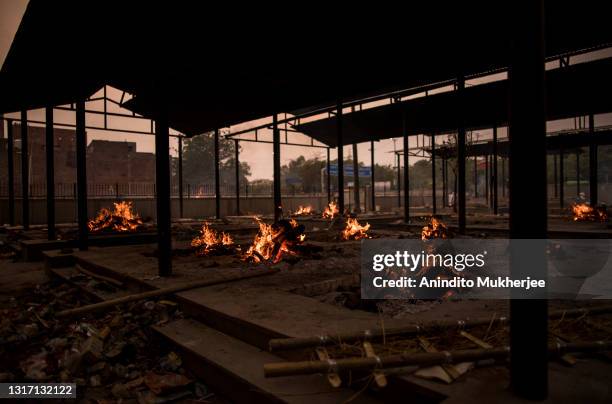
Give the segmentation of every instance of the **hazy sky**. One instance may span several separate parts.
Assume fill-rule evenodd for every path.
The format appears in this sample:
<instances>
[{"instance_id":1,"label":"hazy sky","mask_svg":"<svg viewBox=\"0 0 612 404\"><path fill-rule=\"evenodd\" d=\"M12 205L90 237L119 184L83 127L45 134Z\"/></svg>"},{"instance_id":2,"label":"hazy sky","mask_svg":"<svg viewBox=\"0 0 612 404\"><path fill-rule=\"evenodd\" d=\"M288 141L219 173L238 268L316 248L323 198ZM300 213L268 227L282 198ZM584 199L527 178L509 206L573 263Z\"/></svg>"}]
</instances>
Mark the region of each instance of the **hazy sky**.
<instances>
[{"instance_id":1,"label":"hazy sky","mask_svg":"<svg viewBox=\"0 0 612 404\"><path fill-rule=\"evenodd\" d=\"M27 4L28 0L0 0L0 63L3 63ZM250 164L252 173L251 180L262 178L272 179L273 172L272 161L272 145L268 144L248 142L241 142L242 147L241 160ZM137 142L138 151L154 152L154 142L152 136L115 132L111 132L88 129L88 139L124 140ZM377 163L394 165L393 149L402 149L402 139L389 139L375 143L375 158ZM303 154L306 158L315 157L325 158L325 149L296 146L281 146L281 164L285 164L290 160ZM120 129L149 130L149 124L145 121L137 121L121 118L115 118L109 117L109 126ZM358 144L359 160L370 166L370 143ZM55 123L74 123L74 113L65 111L55 111ZM288 133L289 141L296 143L309 143L309 138L300 134ZM549 124L549 131L573 126L573 120ZM39 110L29 111L29 119L44 121L44 110ZM102 125L101 117L91 114L87 114L87 125ZM491 137L491 130L473 132L475 138L486 139ZM87 104L87 109L94 110L101 110L101 103L92 102ZM260 138L272 139L270 131L259 131ZM352 155L352 146L345 146L344 155L348 156ZM410 147L417 147L417 137L412 136L410 140ZM172 151L176 153L176 142L173 138L170 143ZM109 92L109 96L121 97L118 92ZM110 111L119 112L120 108L108 106ZM237 128L253 127L254 123L248 123ZM331 155L332 160L336 157L336 150L332 148ZM19 114L7 114L7 116L18 118ZM612 119L605 119L605 124L612 123ZM610 56L610 49L607 49L605 56ZM411 156L411 163L418 159Z\"/></svg>"}]
</instances>

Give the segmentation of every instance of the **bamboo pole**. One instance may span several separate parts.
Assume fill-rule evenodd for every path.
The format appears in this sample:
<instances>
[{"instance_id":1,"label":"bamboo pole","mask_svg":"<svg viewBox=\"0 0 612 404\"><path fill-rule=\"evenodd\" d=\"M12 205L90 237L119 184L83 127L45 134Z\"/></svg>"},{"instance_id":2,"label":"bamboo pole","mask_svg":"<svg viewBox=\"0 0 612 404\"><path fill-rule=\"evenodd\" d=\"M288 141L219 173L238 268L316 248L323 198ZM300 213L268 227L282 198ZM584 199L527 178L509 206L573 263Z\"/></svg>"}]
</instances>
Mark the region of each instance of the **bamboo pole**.
<instances>
[{"instance_id":1,"label":"bamboo pole","mask_svg":"<svg viewBox=\"0 0 612 404\"><path fill-rule=\"evenodd\" d=\"M499 317L494 319L488 318L471 319L461 320L443 320L426 323L409 325L384 329L366 330L358 332L350 332L340 333L336 335L326 335L305 337L270 339L269 346L270 351L279 351L331 345L342 343L350 343L362 340L379 340L384 337L407 336L416 335L429 331L439 329L457 328L461 329L491 324L496 325L504 324L509 321L509 317ZM550 311L549 318L553 319L563 317L576 317L584 315L608 313L612 312L612 306L608 305L598 307L560 310Z\"/></svg>"},{"instance_id":2,"label":"bamboo pole","mask_svg":"<svg viewBox=\"0 0 612 404\"><path fill-rule=\"evenodd\" d=\"M507 346L502 348L484 349L476 349L434 352L421 352L417 353L407 352L399 354L384 356L339 359L334 360L269 363L264 365L264 374L266 378L323 373L339 373L344 371L361 370L371 370L410 366L417 366L421 367L464 362L472 362L487 359L495 359L500 360L509 358L510 348ZM603 341L592 341L550 345L548 349L549 358L555 358L570 353L578 352L587 353L607 351L612 350L612 339Z\"/></svg>"},{"instance_id":3,"label":"bamboo pole","mask_svg":"<svg viewBox=\"0 0 612 404\"><path fill-rule=\"evenodd\" d=\"M57 317L66 317L80 315L99 310L105 309L130 302L163 296L197 288L216 285L236 281L270 275L279 271L276 269L269 269L267 270L256 270L246 274L242 275L217 279L210 279L178 285L166 288L154 290L132 295L126 296L68 310L61 311L56 314Z\"/></svg>"}]
</instances>

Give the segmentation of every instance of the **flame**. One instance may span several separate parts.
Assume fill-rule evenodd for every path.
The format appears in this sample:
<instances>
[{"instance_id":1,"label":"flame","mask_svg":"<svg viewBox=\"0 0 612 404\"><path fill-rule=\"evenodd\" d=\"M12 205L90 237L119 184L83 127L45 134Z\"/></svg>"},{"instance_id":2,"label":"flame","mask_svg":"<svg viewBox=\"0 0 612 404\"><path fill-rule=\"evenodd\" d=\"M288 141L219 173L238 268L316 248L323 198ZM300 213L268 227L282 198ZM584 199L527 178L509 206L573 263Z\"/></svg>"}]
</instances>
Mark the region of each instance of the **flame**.
<instances>
[{"instance_id":1,"label":"flame","mask_svg":"<svg viewBox=\"0 0 612 404\"><path fill-rule=\"evenodd\" d=\"M432 216L430 223L422 228L421 239L424 240L436 238L440 238L444 239L448 238L448 231L447 227L443 222L439 220Z\"/></svg>"},{"instance_id":2,"label":"flame","mask_svg":"<svg viewBox=\"0 0 612 404\"><path fill-rule=\"evenodd\" d=\"M608 217L607 211L605 207L593 207L586 203L574 203L572 207L573 215L574 215L573 220L576 221L599 221L603 222L607 221Z\"/></svg>"},{"instance_id":3,"label":"flame","mask_svg":"<svg viewBox=\"0 0 612 404\"><path fill-rule=\"evenodd\" d=\"M270 261L274 263L279 262L285 253L292 254L291 247L301 243L305 240L305 236L300 228L300 226L295 219L280 221L279 223L268 225L256 217L259 228L258 234L255 237L253 243L247 251L243 259L246 261L252 261L257 263Z\"/></svg>"},{"instance_id":4,"label":"flame","mask_svg":"<svg viewBox=\"0 0 612 404\"><path fill-rule=\"evenodd\" d=\"M132 211L132 202L123 201L118 203L114 203L114 210L112 211L106 208L101 209L95 218L91 219L88 223L88 227L91 232L98 232L108 228L120 232L131 232L135 231L143 224L142 220L138 214Z\"/></svg>"},{"instance_id":5,"label":"flame","mask_svg":"<svg viewBox=\"0 0 612 404\"><path fill-rule=\"evenodd\" d=\"M357 240L365 238L371 238L366 234L370 227L370 223L367 223L363 226L360 225L356 218L348 218L347 221L346 226L341 235L342 240Z\"/></svg>"},{"instance_id":6,"label":"flame","mask_svg":"<svg viewBox=\"0 0 612 404\"><path fill-rule=\"evenodd\" d=\"M234 242L230 235L224 232L219 233L210 227L208 223L204 223L200 232L200 234L191 241L191 246L198 248L197 254L205 256L210 254L222 247L227 246L233 246Z\"/></svg>"},{"instance_id":7,"label":"flame","mask_svg":"<svg viewBox=\"0 0 612 404\"><path fill-rule=\"evenodd\" d=\"M309 205L304 207L300 205L298 208L299 209L292 214L297 215L309 215L313 213L313 208Z\"/></svg>"},{"instance_id":8,"label":"flame","mask_svg":"<svg viewBox=\"0 0 612 404\"><path fill-rule=\"evenodd\" d=\"M327 219L333 219L339 213L339 209L334 201L331 201L325 209L322 216Z\"/></svg>"}]
</instances>

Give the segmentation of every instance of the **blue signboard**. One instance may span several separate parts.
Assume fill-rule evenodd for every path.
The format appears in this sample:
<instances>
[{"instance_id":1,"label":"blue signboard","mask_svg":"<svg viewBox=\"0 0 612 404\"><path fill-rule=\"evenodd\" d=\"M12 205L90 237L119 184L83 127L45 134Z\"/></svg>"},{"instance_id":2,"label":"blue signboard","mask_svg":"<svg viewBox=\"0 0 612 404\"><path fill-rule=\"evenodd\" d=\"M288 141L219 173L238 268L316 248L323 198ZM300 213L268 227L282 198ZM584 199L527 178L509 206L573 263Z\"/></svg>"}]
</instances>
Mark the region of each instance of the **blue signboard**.
<instances>
[{"instance_id":1,"label":"blue signboard","mask_svg":"<svg viewBox=\"0 0 612 404\"><path fill-rule=\"evenodd\" d=\"M359 167L359 177L371 177L371 166L366 166L364 167ZM344 165L344 175L353 177L354 173L352 164L347 164L349 165ZM338 168L337 164L330 164L330 175L334 176L338 176Z\"/></svg>"}]
</instances>

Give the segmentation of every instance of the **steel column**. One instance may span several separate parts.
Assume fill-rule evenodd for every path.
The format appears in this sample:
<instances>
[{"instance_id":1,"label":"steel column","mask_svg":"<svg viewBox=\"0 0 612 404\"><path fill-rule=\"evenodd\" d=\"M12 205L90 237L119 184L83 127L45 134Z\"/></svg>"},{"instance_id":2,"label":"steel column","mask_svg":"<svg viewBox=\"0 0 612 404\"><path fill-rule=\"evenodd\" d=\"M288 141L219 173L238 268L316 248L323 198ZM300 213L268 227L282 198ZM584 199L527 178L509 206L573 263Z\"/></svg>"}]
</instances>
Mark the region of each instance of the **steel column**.
<instances>
[{"instance_id":1,"label":"steel column","mask_svg":"<svg viewBox=\"0 0 612 404\"><path fill-rule=\"evenodd\" d=\"M220 158L219 129L215 129L214 134L214 161L215 165L214 169L215 181L215 217L220 220L221 214L220 200L221 196L220 187Z\"/></svg>"},{"instance_id":2,"label":"steel column","mask_svg":"<svg viewBox=\"0 0 612 404\"><path fill-rule=\"evenodd\" d=\"M474 156L474 197L477 198L478 198L478 156Z\"/></svg>"},{"instance_id":3,"label":"steel column","mask_svg":"<svg viewBox=\"0 0 612 404\"><path fill-rule=\"evenodd\" d=\"M234 142L235 150L235 177L236 199L236 214L240 216L240 171L239 148L239 140L235 138Z\"/></svg>"},{"instance_id":4,"label":"steel column","mask_svg":"<svg viewBox=\"0 0 612 404\"><path fill-rule=\"evenodd\" d=\"M564 184L565 180L564 171L564 150L562 146L559 151L559 196L560 208L563 209L564 207Z\"/></svg>"},{"instance_id":5,"label":"steel column","mask_svg":"<svg viewBox=\"0 0 612 404\"><path fill-rule=\"evenodd\" d=\"M46 153L46 183L47 213L47 232L48 240L55 240L55 195L54 158L54 134L53 123L54 119L52 107L47 107L45 111L46 117L45 133L46 139L45 143Z\"/></svg>"},{"instance_id":6,"label":"steel column","mask_svg":"<svg viewBox=\"0 0 612 404\"><path fill-rule=\"evenodd\" d=\"M431 133L431 141L432 175L432 213L435 215L437 212L436 188L436 184L435 153L435 134Z\"/></svg>"},{"instance_id":7,"label":"steel column","mask_svg":"<svg viewBox=\"0 0 612 404\"><path fill-rule=\"evenodd\" d=\"M352 144L353 156L353 162L354 196L354 211L357 213L361 213L360 194L359 171L358 156L357 144Z\"/></svg>"},{"instance_id":8,"label":"steel column","mask_svg":"<svg viewBox=\"0 0 612 404\"><path fill-rule=\"evenodd\" d=\"M7 120L7 143L8 187L8 202L9 218L9 222L13 227L15 224L15 201L14 178L14 129L12 120Z\"/></svg>"},{"instance_id":9,"label":"steel column","mask_svg":"<svg viewBox=\"0 0 612 404\"><path fill-rule=\"evenodd\" d=\"M553 176L554 192L554 196L555 198L558 197L558 192L557 173L557 169L558 171L557 164L557 154L555 153L553 153Z\"/></svg>"},{"instance_id":10,"label":"steel column","mask_svg":"<svg viewBox=\"0 0 612 404\"><path fill-rule=\"evenodd\" d=\"M331 202L332 198L331 193L331 181L330 170L331 166L330 157L330 148L328 147L326 151L326 169L327 179L326 177L327 183L326 182L327 190L327 197L328 203Z\"/></svg>"},{"instance_id":11,"label":"steel column","mask_svg":"<svg viewBox=\"0 0 612 404\"><path fill-rule=\"evenodd\" d=\"M447 180L446 176L447 164L446 159L443 159L441 167L442 177L442 208L446 208L447 198Z\"/></svg>"},{"instance_id":12,"label":"steel column","mask_svg":"<svg viewBox=\"0 0 612 404\"><path fill-rule=\"evenodd\" d=\"M403 170L404 178L403 182L404 192L404 220L406 223L410 223L410 197L409 174L409 143L407 130L406 117L404 113L403 118L403 163L404 165Z\"/></svg>"},{"instance_id":13,"label":"steel column","mask_svg":"<svg viewBox=\"0 0 612 404\"><path fill-rule=\"evenodd\" d=\"M400 154L398 153L396 154L397 166L397 196L398 208L402 206L401 199L401 173L400 158Z\"/></svg>"},{"instance_id":14,"label":"steel column","mask_svg":"<svg viewBox=\"0 0 612 404\"><path fill-rule=\"evenodd\" d=\"M466 132L463 115L464 111L463 101L465 86L465 79L463 75L460 75L457 80L458 106L458 114L459 118L457 140L457 182L458 230L460 234L465 234L466 228L466 180L465 164L466 154Z\"/></svg>"},{"instance_id":15,"label":"steel column","mask_svg":"<svg viewBox=\"0 0 612 404\"><path fill-rule=\"evenodd\" d=\"M579 196L581 191L580 174L580 150L577 150L576 153L576 195Z\"/></svg>"},{"instance_id":16,"label":"steel column","mask_svg":"<svg viewBox=\"0 0 612 404\"><path fill-rule=\"evenodd\" d=\"M371 141L371 149L370 147L371 155L371 207L371 211L374 212L376 211L375 179L375 156L374 141Z\"/></svg>"},{"instance_id":17,"label":"steel column","mask_svg":"<svg viewBox=\"0 0 612 404\"><path fill-rule=\"evenodd\" d=\"M281 187L281 175L280 152L280 132L278 128L278 117L276 113L273 116L273 185L274 215L275 221L281 220L282 214Z\"/></svg>"},{"instance_id":18,"label":"steel column","mask_svg":"<svg viewBox=\"0 0 612 404\"><path fill-rule=\"evenodd\" d=\"M158 274L163 277L170 276L172 272L171 206L170 201L170 178L169 155L169 127L167 111L159 106L155 118L155 146L156 168L156 186L157 208L158 250Z\"/></svg>"},{"instance_id":19,"label":"steel column","mask_svg":"<svg viewBox=\"0 0 612 404\"><path fill-rule=\"evenodd\" d=\"M498 143L497 128L496 125L493 129L493 167L492 165L493 173L492 189L493 193L493 212L496 216L498 213L498 152L497 147L498 149Z\"/></svg>"},{"instance_id":20,"label":"steel column","mask_svg":"<svg viewBox=\"0 0 612 404\"><path fill-rule=\"evenodd\" d=\"M88 250L88 226L87 191L86 157L87 147L87 136L85 128L86 123L85 112L85 103L83 98L76 101L76 111L75 115L76 125L76 154L77 176L77 207L78 229L78 245L80 250Z\"/></svg>"},{"instance_id":21,"label":"steel column","mask_svg":"<svg viewBox=\"0 0 612 404\"><path fill-rule=\"evenodd\" d=\"M508 75L509 87L509 119L510 189L509 222L511 239L545 239L547 235L546 140L544 36L544 0L525 2L513 2L512 7L512 45ZM510 364L511 387L515 394L523 398L544 400L548 393L548 302L544 300L529 300L513 299L510 303L510 341L511 345ZM512 279L523 279L528 276L532 279L547 279L546 250L542 248L531 252L528 257L511 251L510 258Z\"/></svg>"},{"instance_id":22,"label":"steel column","mask_svg":"<svg viewBox=\"0 0 612 404\"><path fill-rule=\"evenodd\" d=\"M489 203L489 188L490 180L489 159L489 155L485 154L485 183L485 192L484 194L486 202Z\"/></svg>"},{"instance_id":23,"label":"steel column","mask_svg":"<svg viewBox=\"0 0 612 404\"><path fill-rule=\"evenodd\" d=\"M591 206L596 206L598 202L598 148L597 144L593 141L592 137L594 136L595 129L594 122L594 118L593 114L589 114L589 130L591 137L591 141L589 145L589 187L590 189L589 194L590 202Z\"/></svg>"},{"instance_id":24,"label":"steel column","mask_svg":"<svg viewBox=\"0 0 612 404\"><path fill-rule=\"evenodd\" d=\"M27 111L22 109L21 114L21 174L22 196L22 225L25 231L29 229L29 220L30 216L29 207L29 163L28 138Z\"/></svg>"},{"instance_id":25,"label":"steel column","mask_svg":"<svg viewBox=\"0 0 612 404\"><path fill-rule=\"evenodd\" d=\"M337 106L336 114L337 128L337 144L338 149L337 154L338 176L338 204L340 215L344 215L344 171L343 167L344 163L343 158L343 119L342 102L338 99Z\"/></svg>"},{"instance_id":26,"label":"steel column","mask_svg":"<svg viewBox=\"0 0 612 404\"><path fill-rule=\"evenodd\" d=\"M184 218L184 212L183 189L183 150L182 138L178 136L178 182L179 204L179 214L180 218Z\"/></svg>"}]
</instances>

